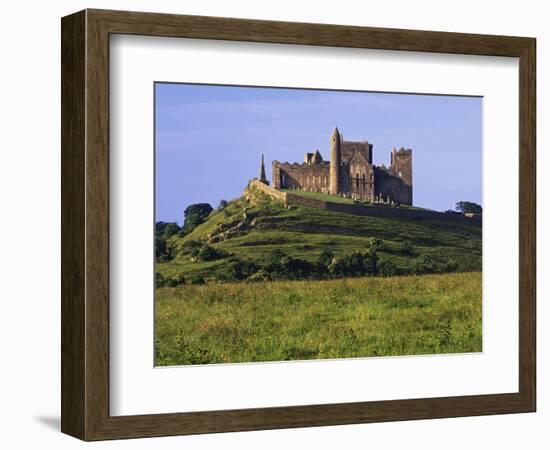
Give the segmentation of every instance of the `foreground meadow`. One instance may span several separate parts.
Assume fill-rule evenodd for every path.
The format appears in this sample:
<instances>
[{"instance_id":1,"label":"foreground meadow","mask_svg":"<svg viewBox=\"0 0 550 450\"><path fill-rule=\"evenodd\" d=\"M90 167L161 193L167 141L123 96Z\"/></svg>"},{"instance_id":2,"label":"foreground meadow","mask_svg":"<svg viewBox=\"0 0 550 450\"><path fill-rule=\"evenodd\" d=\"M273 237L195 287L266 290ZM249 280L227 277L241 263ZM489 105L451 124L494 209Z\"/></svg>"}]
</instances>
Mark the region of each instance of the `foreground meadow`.
<instances>
[{"instance_id":1,"label":"foreground meadow","mask_svg":"<svg viewBox=\"0 0 550 450\"><path fill-rule=\"evenodd\" d=\"M339 358L477 352L482 350L482 287L480 271L434 275L387 277L369 277L316 281L291 281L216 283L156 288L156 365L176 365Z\"/></svg>"}]
</instances>

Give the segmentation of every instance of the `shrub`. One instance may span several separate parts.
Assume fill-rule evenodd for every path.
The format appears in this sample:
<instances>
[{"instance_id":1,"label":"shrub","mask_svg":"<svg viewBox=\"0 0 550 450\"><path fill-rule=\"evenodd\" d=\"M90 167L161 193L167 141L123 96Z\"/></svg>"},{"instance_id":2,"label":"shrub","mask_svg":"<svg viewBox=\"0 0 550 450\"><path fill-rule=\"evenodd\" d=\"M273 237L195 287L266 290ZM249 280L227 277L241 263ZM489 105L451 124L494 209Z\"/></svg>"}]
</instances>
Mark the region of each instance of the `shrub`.
<instances>
[{"instance_id":1,"label":"shrub","mask_svg":"<svg viewBox=\"0 0 550 450\"><path fill-rule=\"evenodd\" d=\"M353 251L350 255L346 256L344 260L345 260L347 268L347 274L353 276L360 276L366 273L365 264L365 259L363 254L357 251Z\"/></svg>"},{"instance_id":2,"label":"shrub","mask_svg":"<svg viewBox=\"0 0 550 450\"><path fill-rule=\"evenodd\" d=\"M197 256L199 260L206 261L212 261L224 258L228 254L222 250L217 249L205 243L198 251L195 247L191 252L192 256Z\"/></svg>"},{"instance_id":3,"label":"shrub","mask_svg":"<svg viewBox=\"0 0 550 450\"><path fill-rule=\"evenodd\" d=\"M160 221L155 224L155 235L166 239L180 232L180 228L176 222L164 222Z\"/></svg>"},{"instance_id":4,"label":"shrub","mask_svg":"<svg viewBox=\"0 0 550 450\"><path fill-rule=\"evenodd\" d=\"M190 280L189 279L190 284L195 285L202 285L206 283L206 281L203 276L197 275L193 275L195 276L192 276Z\"/></svg>"},{"instance_id":5,"label":"shrub","mask_svg":"<svg viewBox=\"0 0 550 450\"><path fill-rule=\"evenodd\" d=\"M172 278L173 281L178 285L186 284L186 280L184 276L180 274Z\"/></svg>"},{"instance_id":6,"label":"shrub","mask_svg":"<svg viewBox=\"0 0 550 450\"><path fill-rule=\"evenodd\" d=\"M160 237L156 236L158 237L155 237L155 256L158 258L163 257L167 252L166 244L165 240Z\"/></svg>"},{"instance_id":7,"label":"shrub","mask_svg":"<svg viewBox=\"0 0 550 450\"><path fill-rule=\"evenodd\" d=\"M289 256L283 257L280 263L279 270L280 275L284 278L295 279L308 278L315 273L315 268L313 264L308 261L302 259L296 258Z\"/></svg>"},{"instance_id":8,"label":"shrub","mask_svg":"<svg viewBox=\"0 0 550 450\"><path fill-rule=\"evenodd\" d=\"M406 255L411 255L413 252L413 247L409 241L405 241L401 243L400 243L398 247L398 250L401 254Z\"/></svg>"},{"instance_id":9,"label":"shrub","mask_svg":"<svg viewBox=\"0 0 550 450\"><path fill-rule=\"evenodd\" d=\"M268 254L266 258L266 262L268 266L274 266L279 265L281 261L286 255L283 251L279 249L275 249Z\"/></svg>"},{"instance_id":10,"label":"shrub","mask_svg":"<svg viewBox=\"0 0 550 450\"><path fill-rule=\"evenodd\" d=\"M318 265L325 269L328 267L332 260L334 256L332 252L328 250L323 250L318 259Z\"/></svg>"},{"instance_id":11,"label":"shrub","mask_svg":"<svg viewBox=\"0 0 550 450\"><path fill-rule=\"evenodd\" d=\"M247 278L248 281L257 282L269 281L271 280L271 276L269 272L268 272L264 269L260 269L260 270L254 273Z\"/></svg>"},{"instance_id":12,"label":"shrub","mask_svg":"<svg viewBox=\"0 0 550 450\"><path fill-rule=\"evenodd\" d=\"M185 241L182 247L182 251L186 253L191 252L195 249L199 250L202 246L203 245L201 242L194 240Z\"/></svg>"},{"instance_id":13,"label":"shrub","mask_svg":"<svg viewBox=\"0 0 550 450\"><path fill-rule=\"evenodd\" d=\"M218 254L215 248L208 245L208 244L204 244L199 250L197 255L200 260L205 261L211 261L217 259Z\"/></svg>"},{"instance_id":14,"label":"shrub","mask_svg":"<svg viewBox=\"0 0 550 450\"><path fill-rule=\"evenodd\" d=\"M174 249L169 247L166 242L162 237L156 236L155 239L155 257L162 261L168 261L174 258Z\"/></svg>"},{"instance_id":15,"label":"shrub","mask_svg":"<svg viewBox=\"0 0 550 450\"><path fill-rule=\"evenodd\" d=\"M157 272L155 274L155 288L164 287L175 287L182 284L185 284L186 281L183 275L177 275L173 277L169 278L165 277L161 273Z\"/></svg>"},{"instance_id":16,"label":"shrub","mask_svg":"<svg viewBox=\"0 0 550 450\"><path fill-rule=\"evenodd\" d=\"M348 272L348 268L345 260L339 257L333 257L331 262L328 267L328 269L329 273L335 277L341 277L346 276Z\"/></svg>"},{"instance_id":17,"label":"shrub","mask_svg":"<svg viewBox=\"0 0 550 450\"><path fill-rule=\"evenodd\" d=\"M373 275L377 274L378 257L376 247L372 246L363 256L364 266L364 275Z\"/></svg>"},{"instance_id":18,"label":"shrub","mask_svg":"<svg viewBox=\"0 0 550 450\"><path fill-rule=\"evenodd\" d=\"M398 269L397 267L393 262L384 260L386 261L381 261L378 265L378 273L383 276L394 276L398 274Z\"/></svg>"},{"instance_id":19,"label":"shrub","mask_svg":"<svg viewBox=\"0 0 550 450\"><path fill-rule=\"evenodd\" d=\"M444 272L456 272L458 269L458 263L455 261L451 259L450 259L443 265L442 270Z\"/></svg>"},{"instance_id":20,"label":"shrub","mask_svg":"<svg viewBox=\"0 0 550 450\"><path fill-rule=\"evenodd\" d=\"M369 246L370 248L375 250L383 248L384 242L380 239L372 237L372 238L369 239Z\"/></svg>"},{"instance_id":21,"label":"shrub","mask_svg":"<svg viewBox=\"0 0 550 450\"><path fill-rule=\"evenodd\" d=\"M250 261L242 260L235 258L230 259L221 271L217 272L216 277L220 280L225 281L242 280L251 276L257 269L256 265Z\"/></svg>"},{"instance_id":22,"label":"shrub","mask_svg":"<svg viewBox=\"0 0 550 450\"><path fill-rule=\"evenodd\" d=\"M431 256L427 255L423 255L415 261L413 268L413 273L418 275L420 274L437 273L441 271L438 265Z\"/></svg>"}]
</instances>

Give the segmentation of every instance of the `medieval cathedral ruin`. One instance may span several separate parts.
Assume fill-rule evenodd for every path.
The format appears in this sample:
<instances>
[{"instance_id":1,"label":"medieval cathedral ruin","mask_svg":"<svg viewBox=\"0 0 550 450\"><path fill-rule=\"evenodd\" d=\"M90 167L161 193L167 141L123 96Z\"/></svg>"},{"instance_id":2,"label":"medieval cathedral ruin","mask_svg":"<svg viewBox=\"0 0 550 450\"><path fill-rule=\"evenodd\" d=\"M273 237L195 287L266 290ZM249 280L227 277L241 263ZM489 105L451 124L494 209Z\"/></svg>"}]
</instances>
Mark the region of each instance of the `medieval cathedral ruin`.
<instances>
[{"instance_id":1,"label":"medieval cathedral ruin","mask_svg":"<svg viewBox=\"0 0 550 450\"><path fill-rule=\"evenodd\" d=\"M330 162L324 160L318 150L313 153L305 153L303 164L273 161L272 165L273 187L277 189L292 189L310 191L351 198L358 201L373 203L387 203L407 205L412 205L412 150L403 148L399 150L393 149L391 155L391 163L389 167L374 165L372 159L373 145L367 141L359 142L345 141L336 127L330 137ZM262 170L259 180L267 183L262 155Z\"/></svg>"}]
</instances>

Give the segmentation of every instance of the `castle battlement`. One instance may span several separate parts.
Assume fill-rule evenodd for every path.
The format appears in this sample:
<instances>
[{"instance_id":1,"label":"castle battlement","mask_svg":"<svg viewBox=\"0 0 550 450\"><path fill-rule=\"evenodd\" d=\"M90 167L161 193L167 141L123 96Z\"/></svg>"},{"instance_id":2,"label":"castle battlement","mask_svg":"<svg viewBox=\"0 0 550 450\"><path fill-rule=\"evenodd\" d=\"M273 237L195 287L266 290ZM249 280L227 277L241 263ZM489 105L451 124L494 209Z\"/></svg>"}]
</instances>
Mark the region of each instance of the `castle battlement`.
<instances>
[{"instance_id":1,"label":"castle battlement","mask_svg":"<svg viewBox=\"0 0 550 450\"><path fill-rule=\"evenodd\" d=\"M319 150L304 153L304 163L272 161L273 177L272 186L277 189L293 189L327 193L333 195L347 197L366 202L373 202L382 201L408 205L412 205L412 149L392 149L390 167L373 165L373 145L366 140L362 141L345 141L336 127L330 136L330 161L324 160Z\"/></svg>"}]
</instances>

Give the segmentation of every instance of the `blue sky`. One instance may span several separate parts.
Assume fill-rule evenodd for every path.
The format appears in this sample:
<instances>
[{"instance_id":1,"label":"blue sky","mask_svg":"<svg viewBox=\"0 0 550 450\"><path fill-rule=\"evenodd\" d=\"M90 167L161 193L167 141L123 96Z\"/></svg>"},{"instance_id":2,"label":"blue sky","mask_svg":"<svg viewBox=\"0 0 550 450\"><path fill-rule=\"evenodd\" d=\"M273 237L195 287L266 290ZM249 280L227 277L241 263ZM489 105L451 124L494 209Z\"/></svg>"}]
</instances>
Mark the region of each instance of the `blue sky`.
<instances>
[{"instance_id":1,"label":"blue sky","mask_svg":"<svg viewBox=\"0 0 550 450\"><path fill-rule=\"evenodd\" d=\"M271 160L302 162L304 153L319 149L324 159L329 159L329 136L336 125L347 140L367 140L373 144L373 158L376 165L389 165L391 148L405 147L413 149L413 196L415 205L440 210L452 209L456 201L467 200L482 204L482 98L469 97L291 89L156 83L155 109L156 115L156 220L183 222L183 209L192 203L207 202L216 207L221 199L229 200L240 196L249 179L258 176L261 153L265 154L267 175L271 180Z\"/></svg>"}]
</instances>

